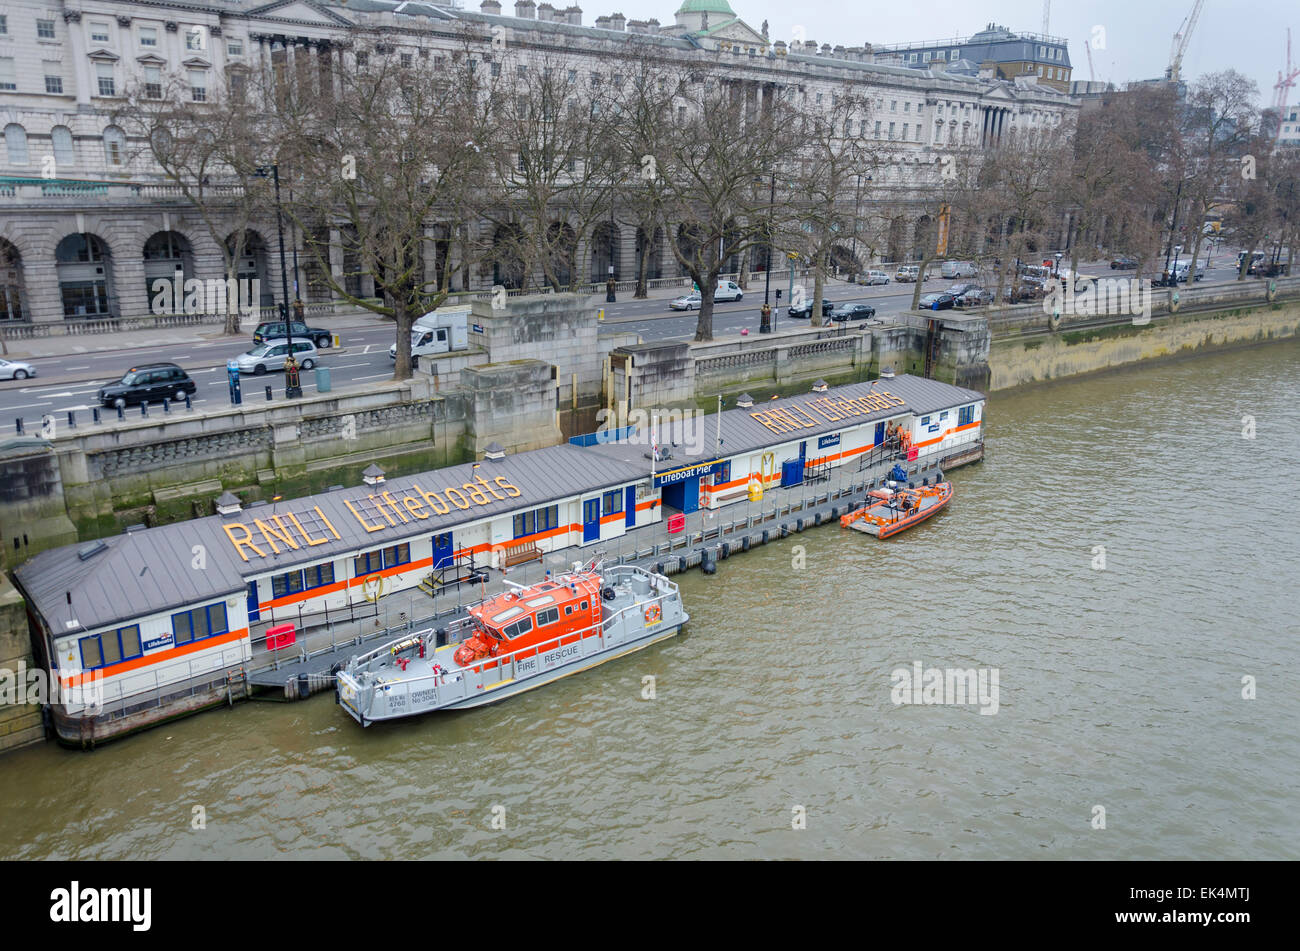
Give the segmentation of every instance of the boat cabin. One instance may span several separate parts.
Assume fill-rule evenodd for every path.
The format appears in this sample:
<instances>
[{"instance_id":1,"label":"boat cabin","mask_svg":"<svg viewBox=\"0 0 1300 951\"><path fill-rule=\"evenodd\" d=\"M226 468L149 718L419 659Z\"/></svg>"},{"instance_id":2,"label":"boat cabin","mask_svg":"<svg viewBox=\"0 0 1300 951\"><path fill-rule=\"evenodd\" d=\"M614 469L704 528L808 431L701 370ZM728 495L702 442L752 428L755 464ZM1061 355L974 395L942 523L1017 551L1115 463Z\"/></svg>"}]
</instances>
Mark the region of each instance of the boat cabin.
<instances>
[{"instance_id":1,"label":"boat cabin","mask_svg":"<svg viewBox=\"0 0 1300 951\"><path fill-rule=\"evenodd\" d=\"M479 630L487 635L496 648L494 654L512 653L535 645L560 645L576 641L582 632L598 633L602 618L599 582L593 575L568 576L564 582L550 581L504 593L470 609ZM559 640L571 632L574 637Z\"/></svg>"}]
</instances>

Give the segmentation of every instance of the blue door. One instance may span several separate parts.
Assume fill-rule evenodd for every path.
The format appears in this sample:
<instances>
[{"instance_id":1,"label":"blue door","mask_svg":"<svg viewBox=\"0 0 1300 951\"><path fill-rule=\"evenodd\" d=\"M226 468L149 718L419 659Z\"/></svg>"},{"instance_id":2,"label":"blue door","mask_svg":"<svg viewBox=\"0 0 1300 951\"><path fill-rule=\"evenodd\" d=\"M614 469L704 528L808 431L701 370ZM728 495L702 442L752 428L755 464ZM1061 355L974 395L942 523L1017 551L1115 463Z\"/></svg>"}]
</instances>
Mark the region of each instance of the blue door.
<instances>
[{"instance_id":1,"label":"blue door","mask_svg":"<svg viewBox=\"0 0 1300 951\"><path fill-rule=\"evenodd\" d=\"M886 423L882 421L876 424L873 446L878 447L883 444L885 437L885 433Z\"/></svg>"},{"instance_id":2,"label":"blue door","mask_svg":"<svg viewBox=\"0 0 1300 951\"><path fill-rule=\"evenodd\" d=\"M625 527L629 529L635 527L636 517L636 493L635 486L627 486L625 490Z\"/></svg>"},{"instance_id":3,"label":"blue door","mask_svg":"<svg viewBox=\"0 0 1300 951\"><path fill-rule=\"evenodd\" d=\"M583 506L583 543L599 540L600 534L600 521L601 501L600 496L584 501Z\"/></svg>"},{"instance_id":4,"label":"blue door","mask_svg":"<svg viewBox=\"0 0 1300 951\"><path fill-rule=\"evenodd\" d=\"M687 514L697 511L699 506L699 477L695 476L663 487L662 492L662 499L665 506L673 507Z\"/></svg>"},{"instance_id":5,"label":"blue door","mask_svg":"<svg viewBox=\"0 0 1300 951\"><path fill-rule=\"evenodd\" d=\"M800 442L800 448L799 457L800 461L806 460L807 442L808 441Z\"/></svg>"},{"instance_id":6,"label":"blue door","mask_svg":"<svg viewBox=\"0 0 1300 951\"><path fill-rule=\"evenodd\" d=\"M256 581L250 581L248 585L247 604L249 621L254 622L260 620L260 609L259 605Z\"/></svg>"},{"instance_id":7,"label":"blue door","mask_svg":"<svg viewBox=\"0 0 1300 951\"><path fill-rule=\"evenodd\" d=\"M454 560L452 533L448 532L433 537L432 548L433 548L432 567L435 571L451 565Z\"/></svg>"}]
</instances>

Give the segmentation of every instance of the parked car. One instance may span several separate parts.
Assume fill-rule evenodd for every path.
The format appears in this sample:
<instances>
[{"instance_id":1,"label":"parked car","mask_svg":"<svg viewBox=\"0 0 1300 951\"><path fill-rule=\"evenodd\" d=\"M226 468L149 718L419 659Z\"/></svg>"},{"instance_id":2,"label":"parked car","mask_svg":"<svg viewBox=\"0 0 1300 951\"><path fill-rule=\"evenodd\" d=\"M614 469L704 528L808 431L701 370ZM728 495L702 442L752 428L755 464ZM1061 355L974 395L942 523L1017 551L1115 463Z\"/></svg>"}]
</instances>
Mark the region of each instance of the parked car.
<instances>
[{"instance_id":1,"label":"parked car","mask_svg":"<svg viewBox=\"0 0 1300 951\"><path fill-rule=\"evenodd\" d=\"M994 296L993 292L985 288L976 286L969 289L955 299L955 306L960 308L987 306L993 302Z\"/></svg>"},{"instance_id":2,"label":"parked car","mask_svg":"<svg viewBox=\"0 0 1300 951\"><path fill-rule=\"evenodd\" d=\"M976 265L970 261L945 261L941 267L941 277L949 279L965 277L974 277L977 273Z\"/></svg>"},{"instance_id":3,"label":"parked car","mask_svg":"<svg viewBox=\"0 0 1300 951\"><path fill-rule=\"evenodd\" d=\"M805 298L803 302L799 305L788 308L788 315L793 318L797 318L810 319L813 303L812 298ZM826 299L822 299L822 313L823 317L830 316L835 308L834 302Z\"/></svg>"},{"instance_id":4,"label":"parked car","mask_svg":"<svg viewBox=\"0 0 1300 951\"><path fill-rule=\"evenodd\" d=\"M934 293L925 295L920 299L919 304L921 309L935 310L950 309L954 307L955 303L955 296L949 293Z\"/></svg>"},{"instance_id":5,"label":"parked car","mask_svg":"<svg viewBox=\"0 0 1300 951\"><path fill-rule=\"evenodd\" d=\"M115 383L107 384L98 390L97 401L106 407L120 406L171 399L180 400L196 392L196 384L183 369L173 363L154 363L131 368Z\"/></svg>"},{"instance_id":6,"label":"parked car","mask_svg":"<svg viewBox=\"0 0 1300 951\"><path fill-rule=\"evenodd\" d=\"M241 373L250 373L260 376L271 370L283 370L289 344L287 340L281 339L267 341L236 357L235 362ZM311 370L319 360L317 347L310 341L294 338L293 343L293 352L301 370Z\"/></svg>"},{"instance_id":7,"label":"parked car","mask_svg":"<svg viewBox=\"0 0 1300 951\"><path fill-rule=\"evenodd\" d=\"M715 301L740 301L743 297L743 292L739 286L734 282L730 281L720 281L715 289L714 298Z\"/></svg>"},{"instance_id":8,"label":"parked car","mask_svg":"<svg viewBox=\"0 0 1300 951\"><path fill-rule=\"evenodd\" d=\"M870 286L876 285L886 285L890 283L890 278L888 274L881 270L870 270L858 278L858 284Z\"/></svg>"},{"instance_id":9,"label":"parked car","mask_svg":"<svg viewBox=\"0 0 1300 951\"><path fill-rule=\"evenodd\" d=\"M1121 255L1110 261L1110 268L1114 270L1121 269L1136 269L1138 265L1137 259L1131 256L1125 255Z\"/></svg>"},{"instance_id":10,"label":"parked car","mask_svg":"<svg viewBox=\"0 0 1300 951\"><path fill-rule=\"evenodd\" d=\"M1190 262L1178 262L1173 265L1174 272L1177 282L1186 283L1188 280L1190 272ZM1205 266L1202 264L1197 267L1195 273L1194 280L1197 281L1203 280L1205 273Z\"/></svg>"},{"instance_id":11,"label":"parked car","mask_svg":"<svg viewBox=\"0 0 1300 951\"><path fill-rule=\"evenodd\" d=\"M919 267L912 265L904 265L899 267L895 275L895 281L902 283L910 283L918 280L919 272Z\"/></svg>"},{"instance_id":12,"label":"parked car","mask_svg":"<svg viewBox=\"0 0 1300 951\"><path fill-rule=\"evenodd\" d=\"M697 291L693 293L677 297L669 302L670 309L677 310L691 311L700 307L702 300L701 296Z\"/></svg>"},{"instance_id":13,"label":"parked car","mask_svg":"<svg viewBox=\"0 0 1300 951\"><path fill-rule=\"evenodd\" d=\"M1023 278L1018 285L1005 287L1004 293L1004 300L1012 303L1032 301L1040 299L1045 295L1045 286L1043 282L1030 278Z\"/></svg>"},{"instance_id":14,"label":"parked car","mask_svg":"<svg viewBox=\"0 0 1300 951\"><path fill-rule=\"evenodd\" d=\"M292 335L294 339L310 339L318 349L328 349L332 342L331 332L322 328L311 327L301 321L292 321ZM286 338L285 321L259 323L254 330L253 339L254 344L261 344L272 339Z\"/></svg>"},{"instance_id":15,"label":"parked car","mask_svg":"<svg viewBox=\"0 0 1300 951\"><path fill-rule=\"evenodd\" d=\"M23 380L36 375L36 368L27 362L0 359L0 379Z\"/></svg>"},{"instance_id":16,"label":"parked car","mask_svg":"<svg viewBox=\"0 0 1300 951\"><path fill-rule=\"evenodd\" d=\"M976 289L980 286L977 282L970 281L956 283L949 287L946 293L951 294L954 298L958 298L963 294L969 290Z\"/></svg>"},{"instance_id":17,"label":"parked car","mask_svg":"<svg viewBox=\"0 0 1300 951\"><path fill-rule=\"evenodd\" d=\"M875 316L876 310L872 305L857 303L840 305L829 316L831 321L844 322L867 320Z\"/></svg>"}]
</instances>

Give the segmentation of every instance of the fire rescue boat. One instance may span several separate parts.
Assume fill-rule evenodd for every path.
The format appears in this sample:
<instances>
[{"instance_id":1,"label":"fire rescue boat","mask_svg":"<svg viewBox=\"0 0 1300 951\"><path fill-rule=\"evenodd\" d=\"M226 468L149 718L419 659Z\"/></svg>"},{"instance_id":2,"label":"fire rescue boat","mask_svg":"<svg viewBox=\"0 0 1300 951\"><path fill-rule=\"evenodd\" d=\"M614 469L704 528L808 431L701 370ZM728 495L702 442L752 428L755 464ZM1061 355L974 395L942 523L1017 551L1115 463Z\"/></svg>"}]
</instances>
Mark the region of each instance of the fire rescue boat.
<instances>
[{"instance_id":1,"label":"fire rescue boat","mask_svg":"<svg viewBox=\"0 0 1300 951\"><path fill-rule=\"evenodd\" d=\"M868 492L868 503L840 517L841 526L873 535L881 539L889 538L924 521L945 507L951 499L953 492L951 483L944 481L915 488L898 488L894 482Z\"/></svg>"},{"instance_id":2,"label":"fire rescue boat","mask_svg":"<svg viewBox=\"0 0 1300 951\"><path fill-rule=\"evenodd\" d=\"M362 725L435 711L472 708L501 700L633 652L674 635L688 620L677 585L662 575L629 565L604 566L575 563L574 570L526 587L506 581L509 590L469 608L468 615L444 629L430 629L409 635L353 658L337 673L336 700Z\"/></svg>"}]
</instances>

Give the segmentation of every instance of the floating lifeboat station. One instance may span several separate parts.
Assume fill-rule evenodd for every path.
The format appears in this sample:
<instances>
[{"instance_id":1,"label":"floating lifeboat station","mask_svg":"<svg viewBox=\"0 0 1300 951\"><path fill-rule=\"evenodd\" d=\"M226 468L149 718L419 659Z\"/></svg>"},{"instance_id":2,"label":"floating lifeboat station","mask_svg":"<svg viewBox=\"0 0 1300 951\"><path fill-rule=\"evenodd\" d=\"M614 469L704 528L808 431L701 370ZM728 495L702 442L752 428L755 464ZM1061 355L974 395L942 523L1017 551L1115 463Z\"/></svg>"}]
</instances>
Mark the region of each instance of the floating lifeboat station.
<instances>
[{"instance_id":1,"label":"floating lifeboat station","mask_svg":"<svg viewBox=\"0 0 1300 951\"><path fill-rule=\"evenodd\" d=\"M695 512L759 506L813 485L842 484L835 497L901 458L885 437L892 428L904 434L903 462L912 474L947 469L983 457L983 394L930 379L902 375L758 402L742 397L721 413L677 422L656 436L635 427L573 439L570 443L516 454L489 449L483 460L388 480L372 466L361 483L305 497L244 505L230 492L215 500L216 514L39 553L13 572L27 603L38 659L56 674L61 693L49 707L54 733L63 743L86 746L248 694L248 680L296 652L315 629L377 617L381 603L400 592L408 603L451 586L501 590L502 574L538 568L544 559L567 565L645 538L662 538Z\"/></svg>"}]
</instances>

